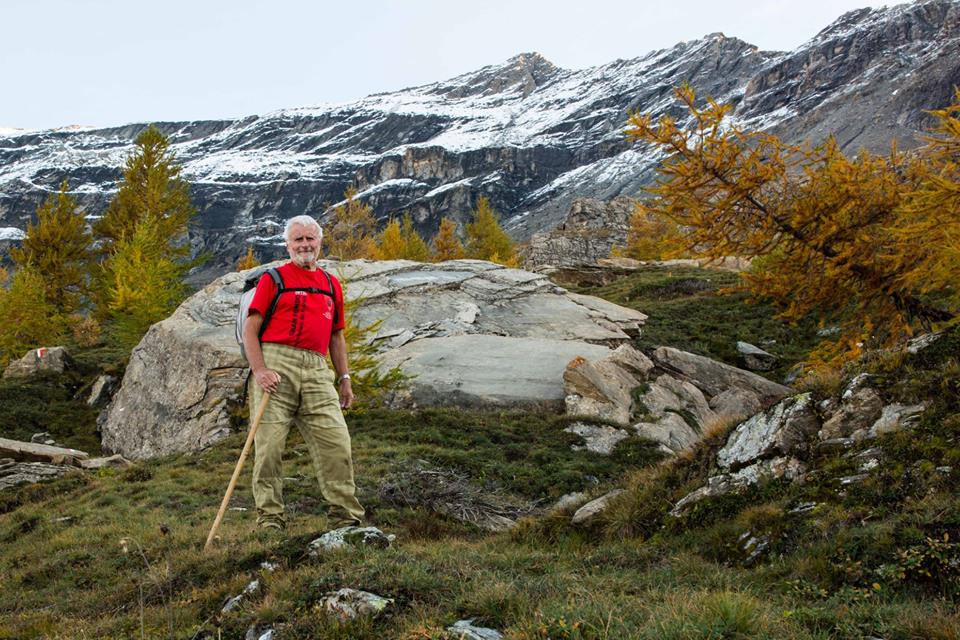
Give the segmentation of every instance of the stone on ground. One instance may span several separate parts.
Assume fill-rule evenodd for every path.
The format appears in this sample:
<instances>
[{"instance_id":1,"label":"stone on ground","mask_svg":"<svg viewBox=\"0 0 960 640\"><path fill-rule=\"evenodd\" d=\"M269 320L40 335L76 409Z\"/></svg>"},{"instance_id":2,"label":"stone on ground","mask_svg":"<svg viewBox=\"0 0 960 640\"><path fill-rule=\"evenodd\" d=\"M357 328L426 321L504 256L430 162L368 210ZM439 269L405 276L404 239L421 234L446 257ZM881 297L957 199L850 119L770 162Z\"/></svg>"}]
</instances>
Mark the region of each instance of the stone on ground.
<instances>
[{"instance_id":1,"label":"stone on ground","mask_svg":"<svg viewBox=\"0 0 960 640\"><path fill-rule=\"evenodd\" d=\"M366 527L348 526L326 532L308 545L310 549L310 555L315 556L322 552L327 552L342 549L363 547L388 548L395 539L395 535L387 534L375 527Z\"/></svg>"},{"instance_id":2,"label":"stone on ground","mask_svg":"<svg viewBox=\"0 0 960 640\"><path fill-rule=\"evenodd\" d=\"M8 364L3 373L3 378L27 378L46 373L62 374L74 365L74 361L66 349L60 345L53 347L43 347L31 350L18 360L13 361Z\"/></svg>"},{"instance_id":3,"label":"stone on ground","mask_svg":"<svg viewBox=\"0 0 960 640\"><path fill-rule=\"evenodd\" d=\"M380 614L388 607L394 603L393 599L387 598L365 591L348 588L342 588L335 592L327 593L321 600L318 606L324 610L334 614L342 621L354 620L363 617L374 617Z\"/></svg>"}]
</instances>

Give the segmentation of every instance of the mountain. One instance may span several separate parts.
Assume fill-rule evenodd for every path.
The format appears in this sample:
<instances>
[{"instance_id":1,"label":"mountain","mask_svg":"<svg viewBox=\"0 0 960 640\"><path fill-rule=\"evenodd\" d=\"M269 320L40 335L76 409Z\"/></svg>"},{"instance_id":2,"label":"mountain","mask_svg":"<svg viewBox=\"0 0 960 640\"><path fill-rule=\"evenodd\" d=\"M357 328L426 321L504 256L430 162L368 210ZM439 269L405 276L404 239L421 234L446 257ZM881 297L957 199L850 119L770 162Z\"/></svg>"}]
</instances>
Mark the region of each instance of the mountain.
<instances>
[{"instance_id":1,"label":"mountain","mask_svg":"<svg viewBox=\"0 0 960 640\"><path fill-rule=\"evenodd\" d=\"M170 138L202 216L191 238L193 248L216 256L205 268L204 278L227 269L252 244L264 258L280 256L279 224L289 216L305 212L322 218L352 182L381 219L409 210L421 231L430 236L444 214L463 222L479 194L489 197L513 236L522 240L562 223L575 197L606 199L637 194L652 178L658 155L628 142L622 133L630 110L682 116L670 92L675 85L688 81L698 92L735 105L733 117L746 126L771 130L792 141L836 136L845 150L885 150L894 137L908 148L925 123L924 110L946 105L960 81L960 0L930 0L881 9L865 9L849 12L792 52L766 52L735 38L716 33L633 59L581 70L560 69L534 52L441 82L367 97L347 104L291 109L235 120L156 123ZM0 228L24 229L40 201L65 178L90 216L100 215L115 190L122 162L145 123L112 128L0 133Z\"/></svg>"}]
</instances>

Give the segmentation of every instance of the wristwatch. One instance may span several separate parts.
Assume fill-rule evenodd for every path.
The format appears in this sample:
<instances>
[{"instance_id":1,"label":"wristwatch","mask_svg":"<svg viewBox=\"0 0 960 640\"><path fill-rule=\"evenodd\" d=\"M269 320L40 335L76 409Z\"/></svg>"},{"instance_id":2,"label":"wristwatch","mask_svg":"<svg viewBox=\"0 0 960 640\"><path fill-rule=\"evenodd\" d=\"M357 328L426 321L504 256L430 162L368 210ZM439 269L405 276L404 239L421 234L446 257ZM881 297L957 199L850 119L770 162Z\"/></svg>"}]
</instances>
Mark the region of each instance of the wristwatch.
<instances>
[{"instance_id":1,"label":"wristwatch","mask_svg":"<svg viewBox=\"0 0 960 640\"><path fill-rule=\"evenodd\" d=\"M349 373L345 373L343 374L337 378L337 382L338 384L342 383L343 380L351 380L351 377Z\"/></svg>"}]
</instances>

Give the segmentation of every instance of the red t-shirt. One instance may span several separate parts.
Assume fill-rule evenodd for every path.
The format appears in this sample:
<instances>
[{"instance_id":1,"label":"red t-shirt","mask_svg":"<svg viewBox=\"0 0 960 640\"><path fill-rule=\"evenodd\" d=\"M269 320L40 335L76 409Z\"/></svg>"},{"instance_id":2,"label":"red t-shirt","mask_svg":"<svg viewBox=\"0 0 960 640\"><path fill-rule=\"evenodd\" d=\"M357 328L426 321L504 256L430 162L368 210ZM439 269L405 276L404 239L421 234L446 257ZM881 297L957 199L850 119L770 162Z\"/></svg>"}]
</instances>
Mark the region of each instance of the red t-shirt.
<instances>
[{"instance_id":1,"label":"red t-shirt","mask_svg":"<svg viewBox=\"0 0 960 640\"><path fill-rule=\"evenodd\" d=\"M277 343L318 352L325 355L328 349L331 332L344 329L342 288L338 280L331 274L330 281L333 286L333 298L325 294L302 291L289 291L281 294L273 314L261 338L261 342ZM321 270L308 271L290 262L278 267L285 288L314 288L327 291L329 287L327 278ZM256 312L265 317L277 289L272 279L266 272L260 279L248 313Z\"/></svg>"}]
</instances>

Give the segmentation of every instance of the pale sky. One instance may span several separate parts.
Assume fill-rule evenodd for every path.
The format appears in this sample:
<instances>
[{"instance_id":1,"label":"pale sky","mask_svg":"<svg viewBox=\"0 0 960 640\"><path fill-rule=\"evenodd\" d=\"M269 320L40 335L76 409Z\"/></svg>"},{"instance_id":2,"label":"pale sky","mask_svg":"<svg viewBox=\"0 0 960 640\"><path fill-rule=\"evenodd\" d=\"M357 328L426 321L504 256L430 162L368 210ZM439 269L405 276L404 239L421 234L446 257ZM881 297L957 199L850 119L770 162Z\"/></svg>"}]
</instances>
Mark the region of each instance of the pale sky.
<instances>
[{"instance_id":1,"label":"pale sky","mask_svg":"<svg viewBox=\"0 0 960 640\"><path fill-rule=\"evenodd\" d=\"M231 118L266 113L279 109L355 100L367 95L439 81L492 64L498 64L519 53L536 51L561 68L578 69L630 58L719 31L769 50L790 50L803 43L842 14L856 8L898 3L863 0L632 0L485 0L481 1L433 0L326 2L319 0L169 0L151 3L132 0L4 0L0 5L0 78L0 127L36 129L73 125L111 126L135 122Z\"/></svg>"}]
</instances>

